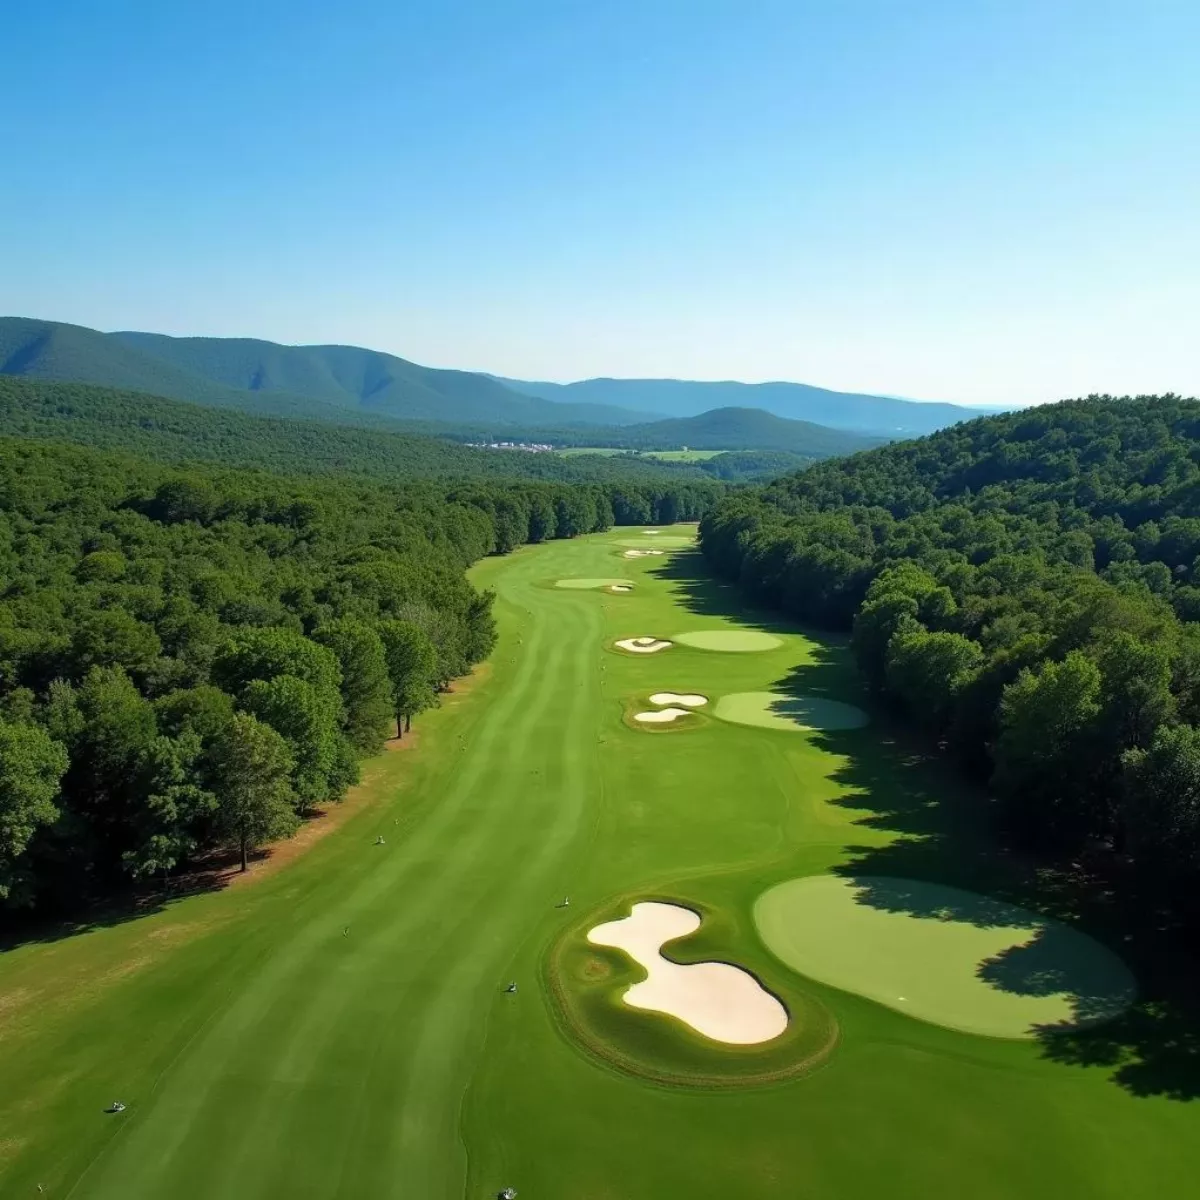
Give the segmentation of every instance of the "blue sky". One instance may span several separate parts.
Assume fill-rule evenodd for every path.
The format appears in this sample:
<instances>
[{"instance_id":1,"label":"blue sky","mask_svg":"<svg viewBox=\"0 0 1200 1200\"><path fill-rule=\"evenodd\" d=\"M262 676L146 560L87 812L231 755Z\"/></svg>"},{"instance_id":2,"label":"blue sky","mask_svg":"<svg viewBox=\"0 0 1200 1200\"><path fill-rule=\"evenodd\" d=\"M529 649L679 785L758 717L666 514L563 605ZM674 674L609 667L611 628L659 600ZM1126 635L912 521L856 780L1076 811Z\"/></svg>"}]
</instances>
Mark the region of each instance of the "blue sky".
<instances>
[{"instance_id":1,"label":"blue sky","mask_svg":"<svg viewBox=\"0 0 1200 1200\"><path fill-rule=\"evenodd\" d=\"M977 403L1032 403L1094 391L1200 391L1200 6L1193 0L945 0L653 0L460 2L63 0L7 6L0 106L0 311L116 328L368 345L424 362L556 380L598 375L802 380L826 386Z\"/></svg>"}]
</instances>

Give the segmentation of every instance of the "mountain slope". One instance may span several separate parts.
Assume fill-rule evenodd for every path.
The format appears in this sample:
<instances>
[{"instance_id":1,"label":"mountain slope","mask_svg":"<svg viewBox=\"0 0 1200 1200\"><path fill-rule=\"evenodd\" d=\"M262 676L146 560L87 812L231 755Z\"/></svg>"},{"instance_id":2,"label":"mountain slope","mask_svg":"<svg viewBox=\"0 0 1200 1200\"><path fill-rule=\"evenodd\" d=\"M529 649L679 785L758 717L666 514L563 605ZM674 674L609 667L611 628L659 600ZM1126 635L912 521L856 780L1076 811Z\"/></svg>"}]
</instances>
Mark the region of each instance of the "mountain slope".
<instances>
[{"instance_id":1,"label":"mountain slope","mask_svg":"<svg viewBox=\"0 0 1200 1200\"><path fill-rule=\"evenodd\" d=\"M108 334L79 326L27 318L0 318L0 373L51 380L81 382L142 391L174 399L265 414L377 425L390 421L486 422L498 426L526 425L623 424L642 416L612 407L554 402L521 394L485 375L423 367L386 354L352 347L325 346L291 347L250 339L171 338L164 335L125 332Z\"/></svg>"},{"instance_id":2,"label":"mountain slope","mask_svg":"<svg viewBox=\"0 0 1200 1200\"><path fill-rule=\"evenodd\" d=\"M228 387L254 392L280 392L298 394L352 410L363 409L404 420L481 421L528 424L536 422L619 424L638 419L638 415L612 406L547 400L524 395L486 375L464 371L425 367L383 352L343 345L288 346L256 339L180 338L154 333L119 332L109 336L160 361Z\"/></svg>"},{"instance_id":3,"label":"mountain slope","mask_svg":"<svg viewBox=\"0 0 1200 1200\"><path fill-rule=\"evenodd\" d=\"M694 416L717 408L758 408L784 418L810 421L827 427L893 438L925 434L980 415L978 411L954 404L918 402L874 395L838 392L800 383L776 382L755 384L664 379L622 379L601 378L563 384L504 379L504 383L527 394L561 402L583 402L621 406L680 417Z\"/></svg>"},{"instance_id":4,"label":"mountain slope","mask_svg":"<svg viewBox=\"0 0 1200 1200\"><path fill-rule=\"evenodd\" d=\"M613 432L613 444L646 449L660 449L684 446L695 449L791 451L814 459L849 454L881 444L883 440L807 422L780 417L760 409L729 407L709 411L694 417L671 419L626 427Z\"/></svg>"}]
</instances>

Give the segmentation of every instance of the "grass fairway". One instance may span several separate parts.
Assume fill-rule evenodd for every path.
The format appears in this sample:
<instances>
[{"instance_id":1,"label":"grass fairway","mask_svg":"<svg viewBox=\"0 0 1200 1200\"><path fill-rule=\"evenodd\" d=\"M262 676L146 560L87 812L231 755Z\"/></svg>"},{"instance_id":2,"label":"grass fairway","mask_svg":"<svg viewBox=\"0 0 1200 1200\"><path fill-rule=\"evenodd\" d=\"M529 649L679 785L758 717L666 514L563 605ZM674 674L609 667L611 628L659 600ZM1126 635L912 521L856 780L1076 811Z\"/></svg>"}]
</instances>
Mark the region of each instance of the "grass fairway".
<instances>
[{"instance_id":1,"label":"grass fairway","mask_svg":"<svg viewBox=\"0 0 1200 1200\"><path fill-rule=\"evenodd\" d=\"M577 577L557 580L554 585L560 589L575 590L590 590L617 587L633 587L634 581L630 579L619 577Z\"/></svg>"},{"instance_id":2,"label":"grass fairway","mask_svg":"<svg viewBox=\"0 0 1200 1200\"><path fill-rule=\"evenodd\" d=\"M509 1184L530 1200L854 1200L1154 1198L1189 1195L1200 1172L1200 1106L1158 1094L1162 1087L1115 1083L1111 1040L1083 1044L1069 1066L1049 1043L979 1037L939 1026L797 973L767 949L754 924L756 899L779 882L887 862L869 875L930 877L1011 896L1016 869L991 855L967 819L975 801L878 722L861 729L790 735L693 714L676 733L651 736L625 723L628 702L666 691L710 697L778 690L863 705L841 645L811 639L736 608L731 590L706 581L693 552L629 561L620 552L633 538L671 548L675 530L650 539L626 530L523 550L474 568L476 583L496 590L500 641L490 666L461 694L419 721L417 747L376 760L357 814L287 867L246 886L179 900L151 915L24 943L0 956L0 1196L80 1200L485 1199ZM644 975L621 951L586 945L586 930L624 915L638 899L680 904L703 916L699 930L664 949L674 962L729 961L748 970L789 1009L789 1032L756 1048L708 1042L671 1017L622 1005L621 991ZM699 627L768 634L780 644L758 653L706 653L679 646L644 656L612 649L618 639ZM555 589L557 579L607 577L615 568L632 575L632 594ZM115 1098L129 1105L118 1117L101 1111Z\"/></svg>"}]
</instances>

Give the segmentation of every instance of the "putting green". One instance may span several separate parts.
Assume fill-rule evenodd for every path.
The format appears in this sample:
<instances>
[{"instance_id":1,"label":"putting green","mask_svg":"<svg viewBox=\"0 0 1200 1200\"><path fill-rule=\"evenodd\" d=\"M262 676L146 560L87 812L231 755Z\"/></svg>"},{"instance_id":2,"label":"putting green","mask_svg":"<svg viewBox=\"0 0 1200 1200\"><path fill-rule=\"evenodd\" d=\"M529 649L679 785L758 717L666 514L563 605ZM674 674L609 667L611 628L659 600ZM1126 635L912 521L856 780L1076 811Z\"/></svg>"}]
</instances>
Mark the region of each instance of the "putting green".
<instances>
[{"instance_id":1,"label":"putting green","mask_svg":"<svg viewBox=\"0 0 1200 1200\"><path fill-rule=\"evenodd\" d=\"M585 577L560 579L556 582L555 587L563 589L576 589L581 590L614 587L632 588L635 584L632 580L624 578Z\"/></svg>"},{"instance_id":2,"label":"putting green","mask_svg":"<svg viewBox=\"0 0 1200 1200\"><path fill-rule=\"evenodd\" d=\"M732 723L793 732L857 729L869 723L867 714L852 705L812 696L792 696L768 692L743 692L720 697L713 711L717 717Z\"/></svg>"},{"instance_id":3,"label":"putting green","mask_svg":"<svg viewBox=\"0 0 1200 1200\"><path fill-rule=\"evenodd\" d=\"M1102 1022L1120 1014L1135 999L1135 982L1123 963L1102 945L1065 925L985 896L927 882L879 877L848 878L825 875L790 880L765 892L756 903L753 916L764 942L786 965L816 980L861 995L915 1017L961 1031L1004 1038L1029 1038L1048 1028L1070 1029Z\"/></svg>"},{"instance_id":4,"label":"putting green","mask_svg":"<svg viewBox=\"0 0 1200 1200\"><path fill-rule=\"evenodd\" d=\"M783 644L782 640L771 635L751 630L708 630L688 632L675 635L674 640L681 644L705 650L725 652L755 652L775 649Z\"/></svg>"}]
</instances>

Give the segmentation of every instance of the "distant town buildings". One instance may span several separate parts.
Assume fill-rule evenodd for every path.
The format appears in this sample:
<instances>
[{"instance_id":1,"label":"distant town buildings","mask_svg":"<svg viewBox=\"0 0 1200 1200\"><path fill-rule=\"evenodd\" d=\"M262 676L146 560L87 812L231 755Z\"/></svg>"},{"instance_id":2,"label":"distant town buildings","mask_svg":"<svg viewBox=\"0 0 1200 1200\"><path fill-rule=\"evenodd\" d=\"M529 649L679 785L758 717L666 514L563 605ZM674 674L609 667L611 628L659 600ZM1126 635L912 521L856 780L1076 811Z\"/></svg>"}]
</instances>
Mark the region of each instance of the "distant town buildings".
<instances>
[{"instance_id":1,"label":"distant town buildings","mask_svg":"<svg viewBox=\"0 0 1200 1200\"><path fill-rule=\"evenodd\" d=\"M553 452L555 448L552 444L520 442L497 441L485 443L468 443L471 447L499 450L515 450L536 453Z\"/></svg>"}]
</instances>

